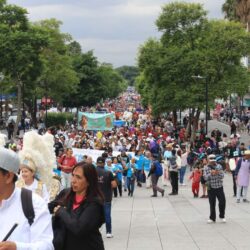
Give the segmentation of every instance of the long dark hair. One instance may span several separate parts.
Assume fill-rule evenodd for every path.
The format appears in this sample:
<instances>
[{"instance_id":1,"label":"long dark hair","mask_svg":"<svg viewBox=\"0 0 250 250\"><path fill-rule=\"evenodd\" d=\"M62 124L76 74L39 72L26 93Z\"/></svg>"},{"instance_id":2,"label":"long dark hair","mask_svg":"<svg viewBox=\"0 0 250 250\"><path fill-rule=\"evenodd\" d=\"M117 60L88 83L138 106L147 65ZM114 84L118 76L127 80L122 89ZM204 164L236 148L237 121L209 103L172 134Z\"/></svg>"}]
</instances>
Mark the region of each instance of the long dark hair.
<instances>
[{"instance_id":1,"label":"long dark hair","mask_svg":"<svg viewBox=\"0 0 250 250\"><path fill-rule=\"evenodd\" d=\"M84 176L89 184L87 188L86 196L86 200L89 201L97 201L103 204L104 202L104 197L99 187L98 182L98 177L97 172L95 168L92 164L86 163L85 161L81 161L75 165L72 171L73 173L76 168L81 168ZM75 194L71 187L69 190L61 201L63 205L68 207L73 201Z\"/></svg>"}]
</instances>

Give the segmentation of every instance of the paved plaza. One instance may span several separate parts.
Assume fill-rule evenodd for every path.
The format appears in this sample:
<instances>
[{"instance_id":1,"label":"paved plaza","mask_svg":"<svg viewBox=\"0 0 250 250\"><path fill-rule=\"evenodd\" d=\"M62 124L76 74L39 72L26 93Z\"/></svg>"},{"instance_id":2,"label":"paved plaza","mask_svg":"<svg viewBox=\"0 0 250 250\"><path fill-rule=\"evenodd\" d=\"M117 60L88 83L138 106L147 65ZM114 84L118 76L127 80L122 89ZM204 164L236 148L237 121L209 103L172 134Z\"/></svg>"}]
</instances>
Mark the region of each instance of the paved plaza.
<instances>
[{"instance_id":1,"label":"paved plaza","mask_svg":"<svg viewBox=\"0 0 250 250\"><path fill-rule=\"evenodd\" d=\"M209 206L208 199L194 198L191 189L191 183L186 180L187 186L181 186L179 192L179 196L171 196L165 195L162 199L161 195L156 198L149 197L152 193L151 189L141 188L137 187L133 198L127 197L127 193L124 193L122 198L114 198L112 212L114 238L110 239L106 239L104 233L103 236L105 243L105 249L110 250L146 250L197 249L250 249L250 204L243 203L237 204L235 198L231 195L233 194L232 185L232 178L230 173L225 175L224 185L226 200L226 215L227 223L216 222L215 224L206 224L209 213ZM165 194L170 193L171 189L170 184L165 189ZM189 173L185 175L188 177ZM102 231L105 231L103 227Z\"/></svg>"}]
</instances>

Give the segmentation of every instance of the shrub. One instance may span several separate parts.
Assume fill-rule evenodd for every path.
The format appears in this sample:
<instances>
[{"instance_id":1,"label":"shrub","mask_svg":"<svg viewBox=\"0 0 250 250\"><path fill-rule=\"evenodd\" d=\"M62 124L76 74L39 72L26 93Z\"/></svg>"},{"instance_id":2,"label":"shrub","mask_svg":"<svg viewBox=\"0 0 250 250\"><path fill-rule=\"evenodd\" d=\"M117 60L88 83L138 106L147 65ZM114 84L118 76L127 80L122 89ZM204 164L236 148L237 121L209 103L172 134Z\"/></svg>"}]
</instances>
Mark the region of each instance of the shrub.
<instances>
[{"instance_id":1,"label":"shrub","mask_svg":"<svg viewBox=\"0 0 250 250\"><path fill-rule=\"evenodd\" d=\"M47 127L55 126L57 127L61 126L65 126L66 120L69 122L72 122L74 117L73 114L69 113L48 113L47 116L47 121L46 123Z\"/></svg>"}]
</instances>

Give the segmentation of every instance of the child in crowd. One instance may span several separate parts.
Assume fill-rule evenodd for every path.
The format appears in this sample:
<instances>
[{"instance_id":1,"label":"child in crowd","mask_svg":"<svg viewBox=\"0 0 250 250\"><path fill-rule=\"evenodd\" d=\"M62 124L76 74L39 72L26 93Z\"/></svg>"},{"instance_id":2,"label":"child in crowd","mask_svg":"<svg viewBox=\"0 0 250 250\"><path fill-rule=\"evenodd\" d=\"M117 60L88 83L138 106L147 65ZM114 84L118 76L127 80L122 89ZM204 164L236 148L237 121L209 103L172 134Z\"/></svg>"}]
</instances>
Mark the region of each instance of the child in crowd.
<instances>
[{"instance_id":1,"label":"child in crowd","mask_svg":"<svg viewBox=\"0 0 250 250\"><path fill-rule=\"evenodd\" d=\"M192 191L194 195L194 198L197 198L199 195L199 189L201 176L202 174L198 166L195 166L195 167L190 177L189 176L190 181L192 178Z\"/></svg>"}]
</instances>

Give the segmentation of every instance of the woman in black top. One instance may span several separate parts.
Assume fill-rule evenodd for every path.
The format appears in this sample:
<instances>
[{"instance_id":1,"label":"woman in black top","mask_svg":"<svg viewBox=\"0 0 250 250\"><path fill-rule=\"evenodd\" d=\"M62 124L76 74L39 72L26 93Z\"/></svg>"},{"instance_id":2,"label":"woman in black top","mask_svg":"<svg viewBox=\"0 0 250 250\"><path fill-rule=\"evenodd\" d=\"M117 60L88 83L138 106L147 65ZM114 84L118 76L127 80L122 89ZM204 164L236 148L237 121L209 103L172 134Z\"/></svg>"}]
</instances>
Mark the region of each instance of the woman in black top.
<instances>
[{"instance_id":1,"label":"woman in black top","mask_svg":"<svg viewBox=\"0 0 250 250\"><path fill-rule=\"evenodd\" d=\"M84 162L80 162L73 168L72 175L71 188L63 190L49 206L50 211L54 213L53 221L54 237L54 242L55 250L103 250L104 246L101 234L100 234L99 229L105 221L104 215L103 196L98 187L98 179L96 170L93 165Z\"/></svg>"}]
</instances>

